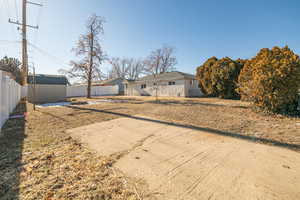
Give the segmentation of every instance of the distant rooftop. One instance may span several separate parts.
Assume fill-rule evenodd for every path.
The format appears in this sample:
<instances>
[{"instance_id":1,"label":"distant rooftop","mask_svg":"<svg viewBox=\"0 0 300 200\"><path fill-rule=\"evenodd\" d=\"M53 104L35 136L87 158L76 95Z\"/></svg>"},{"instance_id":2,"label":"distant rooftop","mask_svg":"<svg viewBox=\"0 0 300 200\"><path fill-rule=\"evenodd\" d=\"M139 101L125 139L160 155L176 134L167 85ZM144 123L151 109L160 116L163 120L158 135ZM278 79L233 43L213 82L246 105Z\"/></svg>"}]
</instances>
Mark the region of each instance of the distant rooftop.
<instances>
[{"instance_id":1,"label":"distant rooftop","mask_svg":"<svg viewBox=\"0 0 300 200\"><path fill-rule=\"evenodd\" d=\"M121 82L125 80L124 78L118 77L120 78L115 78L109 79L98 81L92 82L95 84L111 85L113 85L121 81Z\"/></svg>"},{"instance_id":2,"label":"distant rooftop","mask_svg":"<svg viewBox=\"0 0 300 200\"><path fill-rule=\"evenodd\" d=\"M172 71L174 72L167 72L159 74L158 74L156 78L159 80L170 80L187 79L195 79L195 76L191 74L186 73L177 71ZM152 80L154 79L154 75L149 75L138 79L137 81L147 81Z\"/></svg>"}]
</instances>

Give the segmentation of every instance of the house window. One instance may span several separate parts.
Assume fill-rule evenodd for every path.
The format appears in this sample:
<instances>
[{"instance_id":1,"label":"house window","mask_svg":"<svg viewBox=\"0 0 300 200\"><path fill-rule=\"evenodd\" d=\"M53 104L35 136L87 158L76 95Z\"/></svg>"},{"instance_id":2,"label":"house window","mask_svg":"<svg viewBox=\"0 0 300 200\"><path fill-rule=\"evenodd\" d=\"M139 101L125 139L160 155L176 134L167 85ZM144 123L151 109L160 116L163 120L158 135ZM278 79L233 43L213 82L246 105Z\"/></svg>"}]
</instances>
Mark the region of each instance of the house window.
<instances>
[{"instance_id":1,"label":"house window","mask_svg":"<svg viewBox=\"0 0 300 200\"><path fill-rule=\"evenodd\" d=\"M167 84L169 85L175 85L175 81L172 81Z\"/></svg>"},{"instance_id":2,"label":"house window","mask_svg":"<svg viewBox=\"0 0 300 200\"><path fill-rule=\"evenodd\" d=\"M192 86L196 86L197 83L195 79L191 80L190 81L190 85Z\"/></svg>"},{"instance_id":3,"label":"house window","mask_svg":"<svg viewBox=\"0 0 300 200\"><path fill-rule=\"evenodd\" d=\"M146 84L142 84L141 87L141 89L145 89L146 88Z\"/></svg>"}]
</instances>

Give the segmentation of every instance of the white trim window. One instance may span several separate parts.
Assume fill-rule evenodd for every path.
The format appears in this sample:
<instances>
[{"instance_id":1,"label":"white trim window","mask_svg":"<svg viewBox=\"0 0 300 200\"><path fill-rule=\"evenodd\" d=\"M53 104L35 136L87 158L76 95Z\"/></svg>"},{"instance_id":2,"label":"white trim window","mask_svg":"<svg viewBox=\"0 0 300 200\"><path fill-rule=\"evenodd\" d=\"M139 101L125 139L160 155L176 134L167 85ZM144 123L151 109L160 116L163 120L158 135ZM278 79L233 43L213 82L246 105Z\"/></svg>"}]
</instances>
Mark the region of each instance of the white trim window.
<instances>
[{"instance_id":1,"label":"white trim window","mask_svg":"<svg viewBox=\"0 0 300 200\"><path fill-rule=\"evenodd\" d=\"M175 81L170 81L169 83L168 81L168 85L175 85Z\"/></svg>"},{"instance_id":2,"label":"white trim window","mask_svg":"<svg viewBox=\"0 0 300 200\"><path fill-rule=\"evenodd\" d=\"M193 79L194 80L190 80L190 85L194 87L198 87L197 84L197 80Z\"/></svg>"}]
</instances>

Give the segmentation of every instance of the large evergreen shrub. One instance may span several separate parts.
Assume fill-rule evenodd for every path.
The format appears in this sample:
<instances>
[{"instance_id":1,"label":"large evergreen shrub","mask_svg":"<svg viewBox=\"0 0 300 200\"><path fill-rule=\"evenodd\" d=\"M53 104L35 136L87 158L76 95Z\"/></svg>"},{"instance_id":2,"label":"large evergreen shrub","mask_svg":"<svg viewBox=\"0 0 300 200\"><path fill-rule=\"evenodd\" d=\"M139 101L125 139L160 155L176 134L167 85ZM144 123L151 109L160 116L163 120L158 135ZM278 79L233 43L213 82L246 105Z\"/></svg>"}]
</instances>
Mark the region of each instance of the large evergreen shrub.
<instances>
[{"instance_id":1,"label":"large evergreen shrub","mask_svg":"<svg viewBox=\"0 0 300 200\"><path fill-rule=\"evenodd\" d=\"M197 68L197 72L196 77L198 79L200 88L205 95L209 95L214 96L216 95L214 90L212 86L211 75L212 71L212 67L218 59L215 57L211 57L202 65Z\"/></svg>"},{"instance_id":2,"label":"large evergreen shrub","mask_svg":"<svg viewBox=\"0 0 300 200\"><path fill-rule=\"evenodd\" d=\"M236 92L239 73L243 66L244 61L240 59L235 61L227 57L218 60L217 58L213 57L207 60L203 65L197 68L197 78L199 81L200 86L204 94L211 96L217 96L221 98L228 98L230 99L239 98L239 94Z\"/></svg>"},{"instance_id":3,"label":"large evergreen shrub","mask_svg":"<svg viewBox=\"0 0 300 200\"><path fill-rule=\"evenodd\" d=\"M252 59L246 62L239 76L239 87L237 91L239 92L243 100L250 100L258 107L272 112L285 113L296 112L298 101L298 93L300 86L300 61L299 56L294 53L287 47L281 48L275 46L272 50L265 48L260 50L260 52Z\"/></svg>"}]
</instances>

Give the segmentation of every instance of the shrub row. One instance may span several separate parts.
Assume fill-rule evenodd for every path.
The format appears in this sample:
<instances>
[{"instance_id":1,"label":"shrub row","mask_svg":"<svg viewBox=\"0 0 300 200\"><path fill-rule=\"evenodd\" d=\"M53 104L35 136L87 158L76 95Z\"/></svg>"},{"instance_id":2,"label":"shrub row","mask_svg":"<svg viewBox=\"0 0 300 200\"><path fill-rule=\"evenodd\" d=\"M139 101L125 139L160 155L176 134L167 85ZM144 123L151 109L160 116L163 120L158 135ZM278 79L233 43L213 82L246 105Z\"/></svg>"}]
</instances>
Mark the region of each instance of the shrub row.
<instances>
[{"instance_id":1,"label":"shrub row","mask_svg":"<svg viewBox=\"0 0 300 200\"><path fill-rule=\"evenodd\" d=\"M197 68L197 79L202 90L206 95L213 96L217 96L223 98L239 98L253 102L256 107L266 110L279 113L292 113L297 112L298 98L299 98L298 94L300 87L300 60L298 55L297 55L287 47L281 48L275 47L271 49L264 48L260 50L258 54L253 58L249 60L241 60L243 59L233 60L227 57L226 57L219 60L214 57L208 59L204 64Z\"/></svg>"}]
</instances>

